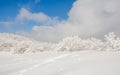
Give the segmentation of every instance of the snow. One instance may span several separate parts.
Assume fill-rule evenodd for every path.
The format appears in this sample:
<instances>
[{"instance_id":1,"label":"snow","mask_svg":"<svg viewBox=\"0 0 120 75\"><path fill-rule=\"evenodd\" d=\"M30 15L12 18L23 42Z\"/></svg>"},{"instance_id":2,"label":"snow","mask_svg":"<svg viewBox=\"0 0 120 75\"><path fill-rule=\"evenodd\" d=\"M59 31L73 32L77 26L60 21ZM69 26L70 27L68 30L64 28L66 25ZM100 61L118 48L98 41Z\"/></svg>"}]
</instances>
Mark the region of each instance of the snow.
<instances>
[{"instance_id":1,"label":"snow","mask_svg":"<svg viewBox=\"0 0 120 75\"><path fill-rule=\"evenodd\" d=\"M40 53L26 54L20 55L22 54L17 54L1 53L0 56L0 75L120 75L120 52L111 52L87 51L83 51L79 52L44 52Z\"/></svg>"},{"instance_id":2,"label":"snow","mask_svg":"<svg viewBox=\"0 0 120 75\"><path fill-rule=\"evenodd\" d=\"M97 38L82 39L79 37L78 36L68 37L57 43L38 42L31 38L14 34L6 33L0 33L0 75L120 75L120 38L115 35L114 33L110 33L107 35L105 35L105 39L104 40L96 39Z\"/></svg>"}]
</instances>

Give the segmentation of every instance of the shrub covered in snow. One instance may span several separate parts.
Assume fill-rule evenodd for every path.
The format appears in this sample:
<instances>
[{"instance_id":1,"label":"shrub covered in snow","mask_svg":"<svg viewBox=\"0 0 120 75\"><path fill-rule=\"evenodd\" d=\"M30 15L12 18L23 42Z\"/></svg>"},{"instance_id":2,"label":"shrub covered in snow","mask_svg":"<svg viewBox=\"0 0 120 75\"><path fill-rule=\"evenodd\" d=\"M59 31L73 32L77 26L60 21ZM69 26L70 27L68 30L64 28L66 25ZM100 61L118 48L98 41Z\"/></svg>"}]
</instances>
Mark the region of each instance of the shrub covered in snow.
<instances>
[{"instance_id":1,"label":"shrub covered in snow","mask_svg":"<svg viewBox=\"0 0 120 75\"><path fill-rule=\"evenodd\" d=\"M0 33L0 51L9 51L15 53L22 53L35 52L50 51L74 51L87 50L91 50L106 51L120 51L120 38L115 35L114 33L110 33L107 35L105 35L105 39L104 40L100 40L95 38L91 38L87 39L84 40L77 36L72 37L68 37L64 39L58 43L54 44L56 43L45 43L39 42L27 37L25 37L18 35L7 33Z\"/></svg>"},{"instance_id":2,"label":"shrub covered in snow","mask_svg":"<svg viewBox=\"0 0 120 75\"><path fill-rule=\"evenodd\" d=\"M118 37L112 32L112 33L107 34L109 35L105 35L105 49L104 50L110 51L108 50L113 51L119 51L120 49L120 38Z\"/></svg>"},{"instance_id":3,"label":"shrub covered in snow","mask_svg":"<svg viewBox=\"0 0 120 75\"><path fill-rule=\"evenodd\" d=\"M58 48L57 46L58 49L55 49L61 51L61 50L64 51L62 50L67 51L74 51L87 50L102 50L104 46L104 43L102 41L95 38L94 38L83 40L77 36L73 37L70 37L63 39L64 40L57 44Z\"/></svg>"},{"instance_id":4,"label":"shrub covered in snow","mask_svg":"<svg viewBox=\"0 0 120 75\"><path fill-rule=\"evenodd\" d=\"M8 51L16 53L32 52L40 51L44 51L48 49L45 49L49 47L50 49L51 45L52 44L45 43L41 43L34 40L33 39L21 36L8 33L0 33L0 51Z\"/></svg>"}]
</instances>

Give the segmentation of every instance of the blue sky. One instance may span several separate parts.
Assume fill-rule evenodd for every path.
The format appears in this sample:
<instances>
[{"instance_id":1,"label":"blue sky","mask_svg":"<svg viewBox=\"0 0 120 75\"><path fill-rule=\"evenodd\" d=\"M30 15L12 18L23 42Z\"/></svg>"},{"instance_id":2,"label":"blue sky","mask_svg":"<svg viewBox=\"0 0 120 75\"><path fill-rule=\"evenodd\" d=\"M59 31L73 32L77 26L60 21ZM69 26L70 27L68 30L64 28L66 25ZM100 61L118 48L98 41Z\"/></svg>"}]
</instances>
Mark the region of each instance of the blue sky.
<instances>
[{"instance_id":1,"label":"blue sky","mask_svg":"<svg viewBox=\"0 0 120 75\"><path fill-rule=\"evenodd\" d=\"M56 16L60 19L58 20L63 20L68 18L67 14L70 10L75 0L0 0L0 22L9 22L14 21L16 17L19 13L21 8L24 8L29 11L33 13L37 13L41 12L45 14L50 17L56 17ZM0 25L0 31L3 32L14 32L18 30L24 30L29 31L35 23L31 22L28 22L24 23L29 25L19 26L21 25L16 25L9 27L5 27L4 25Z\"/></svg>"}]
</instances>

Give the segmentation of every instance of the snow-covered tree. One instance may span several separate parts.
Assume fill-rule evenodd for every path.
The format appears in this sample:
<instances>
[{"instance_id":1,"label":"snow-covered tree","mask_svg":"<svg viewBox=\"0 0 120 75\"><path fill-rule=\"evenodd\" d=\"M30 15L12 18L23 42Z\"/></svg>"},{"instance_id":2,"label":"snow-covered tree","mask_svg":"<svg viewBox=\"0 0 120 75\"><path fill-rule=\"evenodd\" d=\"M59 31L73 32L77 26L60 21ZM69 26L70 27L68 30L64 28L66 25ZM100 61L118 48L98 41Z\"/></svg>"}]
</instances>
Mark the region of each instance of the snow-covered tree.
<instances>
[{"instance_id":1,"label":"snow-covered tree","mask_svg":"<svg viewBox=\"0 0 120 75\"><path fill-rule=\"evenodd\" d=\"M110 51L116 51L120 50L120 38L118 37L112 32L112 33L107 34L109 35L105 35L105 50Z\"/></svg>"},{"instance_id":2,"label":"snow-covered tree","mask_svg":"<svg viewBox=\"0 0 120 75\"><path fill-rule=\"evenodd\" d=\"M104 41L103 41L99 39L94 38L82 39L78 36L68 37L64 38L63 40L58 43L47 43L47 42L45 43L39 42L27 37L22 36L14 34L6 33L0 33L0 51L9 51L15 53L21 53L36 52L51 51L74 51L89 50L105 51L120 51L120 38L118 37L112 32L112 33L107 34L109 35L105 35L105 37Z\"/></svg>"}]
</instances>

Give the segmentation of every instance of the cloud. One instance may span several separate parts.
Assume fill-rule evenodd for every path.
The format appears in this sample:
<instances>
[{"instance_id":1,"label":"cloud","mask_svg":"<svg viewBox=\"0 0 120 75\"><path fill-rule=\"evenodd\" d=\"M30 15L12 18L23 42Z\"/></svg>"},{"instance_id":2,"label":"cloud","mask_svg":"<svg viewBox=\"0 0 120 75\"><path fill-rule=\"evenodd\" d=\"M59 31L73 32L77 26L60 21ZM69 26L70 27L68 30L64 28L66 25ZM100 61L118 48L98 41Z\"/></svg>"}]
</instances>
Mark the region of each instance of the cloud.
<instances>
[{"instance_id":1,"label":"cloud","mask_svg":"<svg viewBox=\"0 0 120 75\"><path fill-rule=\"evenodd\" d=\"M119 10L120 4L119 6L120 1L118 0L77 0L73 5L73 6L69 12L68 15L69 16L67 20L60 22L59 22L54 26L34 26L32 30L32 35L38 35L36 36L39 40L44 41L55 41L63 38L69 36L79 35L79 36L83 37L98 36L98 37L105 34L109 32L113 32L118 33L120 34L119 30L120 26L120 8Z\"/></svg>"},{"instance_id":2,"label":"cloud","mask_svg":"<svg viewBox=\"0 0 120 75\"><path fill-rule=\"evenodd\" d=\"M27 21L32 21L37 23L41 23L45 25L51 25L55 24L58 20L57 21L57 17L52 18L41 12L37 13L33 13L24 8L21 8L19 14L18 14L16 19L18 20L16 21L22 21L20 22Z\"/></svg>"},{"instance_id":3,"label":"cloud","mask_svg":"<svg viewBox=\"0 0 120 75\"><path fill-rule=\"evenodd\" d=\"M119 18L120 20L120 12L119 5L120 7L119 3L120 1L118 0L96 0L98 1L94 0L77 0L74 4L68 15L69 15L69 17L68 21L73 23L73 25L75 25L79 27L80 29L80 33L81 31L80 36L81 34L85 36L88 35L95 35L103 33L103 34L108 31L116 31L114 30L110 30L110 28L115 26L120 27L119 25L120 23Z\"/></svg>"},{"instance_id":4,"label":"cloud","mask_svg":"<svg viewBox=\"0 0 120 75\"><path fill-rule=\"evenodd\" d=\"M21 9L18 15L17 14L17 19L22 21L23 20L29 20L37 22L44 22L51 19L49 18L51 17L46 16L45 14L41 12L37 13L32 13L25 9L26 8L21 8Z\"/></svg>"}]
</instances>

